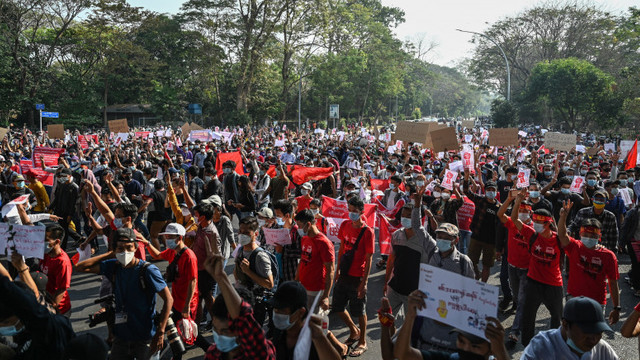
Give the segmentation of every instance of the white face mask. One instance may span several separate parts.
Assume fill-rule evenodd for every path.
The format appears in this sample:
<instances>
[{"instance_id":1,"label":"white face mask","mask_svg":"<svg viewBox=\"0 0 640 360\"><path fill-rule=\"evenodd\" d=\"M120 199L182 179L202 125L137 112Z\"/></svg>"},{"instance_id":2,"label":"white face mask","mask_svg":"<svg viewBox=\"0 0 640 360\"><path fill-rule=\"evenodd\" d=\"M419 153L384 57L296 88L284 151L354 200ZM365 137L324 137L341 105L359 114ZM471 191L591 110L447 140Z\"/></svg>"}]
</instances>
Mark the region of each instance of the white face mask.
<instances>
[{"instance_id":1,"label":"white face mask","mask_svg":"<svg viewBox=\"0 0 640 360\"><path fill-rule=\"evenodd\" d=\"M251 236L244 234L239 234L238 237L238 241L241 246L244 246L249 244L253 241L251 237Z\"/></svg>"},{"instance_id":2,"label":"white face mask","mask_svg":"<svg viewBox=\"0 0 640 360\"><path fill-rule=\"evenodd\" d=\"M112 221L117 230L118 229L122 228L123 224L123 222L122 218L116 218Z\"/></svg>"},{"instance_id":3,"label":"white face mask","mask_svg":"<svg viewBox=\"0 0 640 360\"><path fill-rule=\"evenodd\" d=\"M450 198L451 194L443 192L442 194L441 192L441 198L444 200L448 200Z\"/></svg>"},{"instance_id":4,"label":"white face mask","mask_svg":"<svg viewBox=\"0 0 640 360\"><path fill-rule=\"evenodd\" d=\"M543 224L538 223L534 223L533 226L535 232L539 234L545 231L545 225Z\"/></svg>"},{"instance_id":5,"label":"white face mask","mask_svg":"<svg viewBox=\"0 0 640 360\"><path fill-rule=\"evenodd\" d=\"M116 257L122 266L126 266L133 260L134 256L134 252L131 252L125 251L120 253L116 253Z\"/></svg>"},{"instance_id":6,"label":"white face mask","mask_svg":"<svg viewBox=\"0 0 640 360\"><path fill-rule=\"evenodd\" d=\"M311 213L315 216L319 214L319 209L310 209Z\"/></svg>"},{"instance_id":7,"label":"white face mask","mask_svg":"<svg viewBox=\"0 0 640 360\"><path fill-rule=\"evenodd\" d=\"M528 222L530 218L530 214L528 213L519 213L518 216L519 220L523 222Z\"/></svg>"},{"instance_id":8,"label":"white face mask","mask_svg":"<svg viewBox=\"0 0 640 360\"><path fill-rule=\"evenodd\" d=\"M262 219L258 218L257 220L259 227L261 227L265 225L266 223L266 221Z\"/></svg>"},{"instance_id":9,"label":"white face mask","mask_svg":"<svg viewBox=\"0 0 640 360\"><path fill-rule=\"evenodd\" d=\"M407 218L403 217L401 219L401 225L405 228L411 228L411 218Z\"/></svg>"},{"instance_id":10,"label":"white face mask","mask_svg":"<svg viewBox=\"0 0 640 360\"><path fill-rule=\"evenodd\" d=\"M183 208L181 211L183 216L186 217L192 214L191 213L189 210L189 209Z\"/></svg>"},{"instance_id":11,"label":"white face mask","mask_svg":"<svg viewBox=\"0 0 640 360\"><path fill-rule=\"evenodd\" d=\"M436 191L433 192L433 197L435 198L439 198L441 197L441 193Z\"/></svg>"}]
</instances>

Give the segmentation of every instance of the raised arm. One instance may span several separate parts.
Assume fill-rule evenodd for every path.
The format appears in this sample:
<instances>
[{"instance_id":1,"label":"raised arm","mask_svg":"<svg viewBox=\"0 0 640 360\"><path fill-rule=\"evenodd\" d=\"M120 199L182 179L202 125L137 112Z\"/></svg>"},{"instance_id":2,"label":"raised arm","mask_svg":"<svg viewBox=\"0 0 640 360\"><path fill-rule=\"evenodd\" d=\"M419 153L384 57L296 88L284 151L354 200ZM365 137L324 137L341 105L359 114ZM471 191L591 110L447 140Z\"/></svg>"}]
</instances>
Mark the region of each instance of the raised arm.
<instances>
[{"instance_id":1,"label":"raised arm","mask_svg":"<svg viewBox=\"0 0 640 360\"><path fill-rule=\"evenodd\" d=\"M518 217L519 208L527 193L527 189L522 189L517 195L512 209L511 218L512 221L518 230L518 231L522 230L522 229L524 225L520 219Z\"/></svg>"},{"instance_id":2,"label":"raised arm","mask_svg":"<svg viewBox=\"0 0 640 360\"><path fill-rule=\"evenodd\" d=\"M100 197L95 190L95 189L90 181L85 179L84 182L84 187L91 196L98 210L105 219L106 223L111 223L115 218L113 213L108 206Z\"/></svg>"},{"instance_id":3,"label":"raised arm","mask_svg":"<svg viewBox=\"0 0 640 360\"><path fill-rule=\"evenodd\" d=\"M507 199L505 201L500 207L497 213L497 216L501 223L506 223L508 218L509 218L506 214L506 212L510 205L514 200L513 194L509 190ZM514 209L512 209L512 216L514 212Z\"/></svg>"},{"instance_id":4,"label":"raised arm","mask_svg":"<svg viewBox=\"0 0 640 360\"><path fill-rule=\"evenodd\" d=\"M568 201L563 201L563 205L560 210L560 214L558 222L558 238L562 247L566 247L570 243L570 239L567 233L566 221L572 207L574 203L570 200L566 200Z\"/></svg>"}]
</instances>

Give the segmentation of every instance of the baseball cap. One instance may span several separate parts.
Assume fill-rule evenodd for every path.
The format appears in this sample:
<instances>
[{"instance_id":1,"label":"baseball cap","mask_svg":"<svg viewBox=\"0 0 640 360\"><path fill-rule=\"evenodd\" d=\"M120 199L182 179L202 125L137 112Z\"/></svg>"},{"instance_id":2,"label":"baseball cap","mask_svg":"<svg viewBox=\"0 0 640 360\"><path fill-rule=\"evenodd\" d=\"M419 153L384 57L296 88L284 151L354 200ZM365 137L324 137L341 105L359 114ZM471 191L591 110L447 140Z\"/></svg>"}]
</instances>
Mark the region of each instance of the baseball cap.
<instances>
[{"instance_id":1,"label":"baseball cap","mask_svg":"<svg viewBox=\"0 0 640 360\"><path fill-rule=\"evenodd\" d=\"M72 173L71 169L68 168L64 168L60 171L60 175L72 175Z\"/></svg>"},{"instance_id":2,"label":"baseball cap","mask_svg":"<svg viewBox=\"0 0 640 360\"><path fill-rule=\"evenodd\" d=\"M311 190L312 188L312 186L310 182L306 182L302 185L302 189Z\"/></svg>"},{"instance_id":3,"label":"baseball cap","mask_svg":"<svg viewBox=\"0 0 640 360\"><path fill-rule=\"evenodd\" d=\"M177 223L171 223L166 226L165 231L158 234L161 235L176 235L183 236L187 233L186 232L185 228L181 225Z\"/></svg>"},{"instance_id":4,"label":"baseball cap","mask_svg":"<svg viewBox=\"0 0 640 360\"><path fill-rule=\"evenodd\" d=\"M20 174L15 174L13 177L12 182L24 181L25 180L23 176Z\"/></svg>"},{"instance_id":5,"label":"baseball cap","mask_svg":"<svg viewBox=\"0 0 640 360\"><path fill-rule=\"evenodd\" d=\"M605 190L599 189L595 191L593 197L595 197L599 195L605 198L606 200L608 197L608 196Z\"/></svg>"},{"instance_id":6,"label":"baseball cap","mask_svg":"<svg viewBox=\"0 0 640 360\"><path fill-rule=\"evenodd\" d=\"M584 332L588 334L597 334L606 331L612 331L612 330L605 320L602 311L602 307L599 303L592 299L584 296L575 297L566 302L563 313L563 318L569 322L577 325Z\"/></svg>"},{"instance_id":7,"label":"baseball cap","mask_svg":"<svg viewBox=\"0 0 640 360\"><path fill-rule=\"evenodd\" d=\"M181 172L175 168L171 167L170 169L169 167L169 173L171 174L175 174Z\"/></svg>"},{"instance_id":8,"label":"baseball cap","mask_svg":"<svg viewBox=\"0 0 640 360\"><path fill-rule=\"evenodd\" d=\"M459 232L458 227L450 223L441 223L435 231L436 233L441 232L451 236L457 237L459 236Z\"/></svg>"},{"instance_id":9,"label":"baseball cap","mask_svg":"<svg viewBox=\"0 0 640 360\"><path fill-rule=\"evenodd\" d=\"M421 173L422 171L422 167L418 165L414 165L412 169L414 173L415 172Z\"/></svg>"},{"instance_id":10,"label":"baseball cap","mask_svg":"<svg viewBox=\"0 0 640 360\"><path fill-rule=\"evenodd\" d=\"M221 207L222 205L222 201L219 195L213 195L208 198L201 201L202 203L209 204L213 205L217 207Z\"/></svg>"},{"instance_id":11,"label":"baseball cap","mask_svg":"<svg viewBox=\"0 0 640 360\"><path fill-rule=\"evenodd\" d=\"M117 241L126 242L135 242L136 240L136 236L134 230L130 228L121 228L116 231L116 236Z\"/></svg>"},{"instance_id":12,"label":"baseball cap","mask_svg":"<svg viewBox=\"0 0 640 360\"><path fill-rule=\"evenodd\" d=\"M307 293L303 285L295 281L288 281L281 284L270 301L272 306L277 309L289 308L293 311L303 307L307 308Z\"/></svg>"},{"instance_id":13,"label":"baseball cap","mask_svg":"<svg viewBox=\"0 0 640 360\"><path fill-rule=\"evenodd\" d=\"M270 219L274 217L274 213L273 212L270 208L266 207L264 207L259 211L258 210L257 215L265 218L269 218Z\"/></svg>"}]
</instances>

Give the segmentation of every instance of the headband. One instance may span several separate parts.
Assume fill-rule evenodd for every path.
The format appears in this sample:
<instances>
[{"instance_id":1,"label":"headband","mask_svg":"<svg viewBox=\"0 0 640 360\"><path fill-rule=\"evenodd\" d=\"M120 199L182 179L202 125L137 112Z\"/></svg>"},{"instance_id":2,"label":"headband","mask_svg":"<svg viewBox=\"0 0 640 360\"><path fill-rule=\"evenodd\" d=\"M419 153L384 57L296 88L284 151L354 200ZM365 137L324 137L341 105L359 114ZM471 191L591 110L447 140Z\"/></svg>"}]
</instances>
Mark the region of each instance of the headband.
<instances>
[{"instance_id":1,"label":"headband","mask_svg":"<svg viewBox=\"0 0 640 360\"><path fill-rule=\"evenodd\" d=\"M582 228L581 226L581 231L582 231L590 233L599 234L601 233L601 229L597 228L599 227L591 226L583 226Z\"/></svg>"},{"instance_id":2,"label":"headband","mask_svg":"<svg viewBox=\"0 0 640 360\"><path fill-rule=\"evenodd\" d=\"M525 204L521 204L520 207L522 209L526 210L530 210L533 208L529 205Z\"/></svg>"},{"instance_id":3,"label":"headband","mask_svg":"<svg viewBox=\"0 0 640 360\"><path fill-rule=\"evenodd\" d=\"M535 221L546 222L551 222L552 220L552 218L551 217L537 214L533 214L532 218L534 222Z\"/></svg>"}]
</instances>

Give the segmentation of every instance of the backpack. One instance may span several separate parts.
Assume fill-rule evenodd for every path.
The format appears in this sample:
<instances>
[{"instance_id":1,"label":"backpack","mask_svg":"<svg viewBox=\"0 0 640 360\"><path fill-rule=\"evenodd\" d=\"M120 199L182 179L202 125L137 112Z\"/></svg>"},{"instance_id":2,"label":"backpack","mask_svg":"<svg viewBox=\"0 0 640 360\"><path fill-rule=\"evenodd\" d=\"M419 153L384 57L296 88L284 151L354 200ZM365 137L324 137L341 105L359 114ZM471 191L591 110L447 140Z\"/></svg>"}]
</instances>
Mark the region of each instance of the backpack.
<instances>
[{"instance_id":1,"label":"backpack","mask_svg":"<svg viewBox=\"0 0 640 360\"><path fill-rule=\"evenodd\" d=\"M272 274L273 276L274 286L272 289L276 289L278 287L279 279L279 270L277 261L274 254L268 251L267 251L260 247L258 247L250 254L249 259L249 268L254 272L256 272L256 260L257 256L260 252L264 252L268 255L270 262Z\"/></svg>"},{"instance_id":2,"label":"backpack","mask_svg":"<svg viewBox=\"0 0 640 360\"><path fill-rule=\"evenodd\" d=\"M139 275L139 279L138 279L140 287L143 291L146 294L150 297L155 296L155 291L150 294L146 291L149 287L147 283L147 279L146 275L147 269L152 263L145 261L140 270ZM121 267L120 263L116 264L110 280L112 287L113 294L115 295L115 284L116 276L118 271Z\"/></svg>"}]
</instances>

